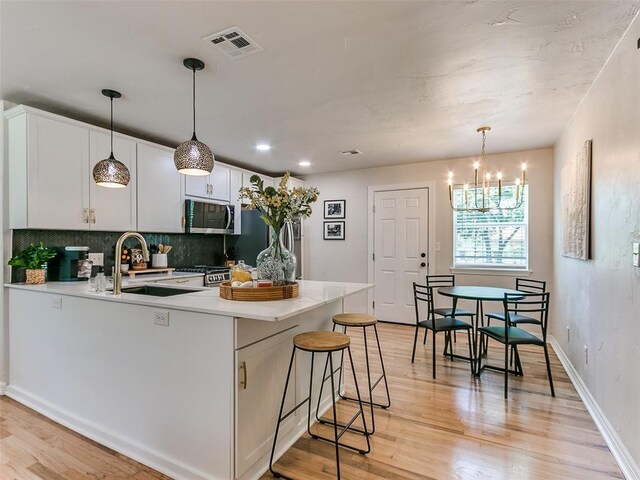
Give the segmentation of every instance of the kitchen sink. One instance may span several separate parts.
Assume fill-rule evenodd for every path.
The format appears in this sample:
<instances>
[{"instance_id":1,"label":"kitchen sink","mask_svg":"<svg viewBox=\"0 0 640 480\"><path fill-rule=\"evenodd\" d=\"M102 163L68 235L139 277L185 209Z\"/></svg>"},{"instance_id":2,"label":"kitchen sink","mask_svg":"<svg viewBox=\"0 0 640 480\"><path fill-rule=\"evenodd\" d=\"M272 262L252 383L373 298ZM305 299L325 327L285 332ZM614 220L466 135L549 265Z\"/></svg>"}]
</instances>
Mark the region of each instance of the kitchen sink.
<instances>
[{"instance_id":1,"label":"kitchen sink","mask_svg":"<svg viewBox=\"0 0 640 480\"><path fill-rule=\"evenodd\" d=\"M123 293L161 297L165 297L179 295L201 291L200 289L177 288L168 286L146 285L141 285L137 286L122 287L121 292Z\"/></svg>"}]
</instances>

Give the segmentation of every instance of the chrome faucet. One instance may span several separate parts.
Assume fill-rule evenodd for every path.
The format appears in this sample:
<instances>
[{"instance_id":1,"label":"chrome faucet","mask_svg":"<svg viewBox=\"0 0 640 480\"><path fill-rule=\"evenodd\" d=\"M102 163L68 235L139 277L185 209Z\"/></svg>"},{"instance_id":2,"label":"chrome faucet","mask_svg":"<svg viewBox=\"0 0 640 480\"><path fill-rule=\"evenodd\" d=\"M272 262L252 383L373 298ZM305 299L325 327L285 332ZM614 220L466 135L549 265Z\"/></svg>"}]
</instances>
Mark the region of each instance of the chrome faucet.
<instances>
[{"instance_id":1,"label":"chrome faucet","mask_svg":"<svg viewBox=\"0 0 640 480\"><path fill-rule=\"evenodd\" d=\"M122 273L119 268L119 261L121 254L123 243L127 238L134 237L138 239L142 248L143 260L147 263L149 260L149 251L145 240L142 235L136 232L124 232L117 241L115 249L115 258L116 266L113 267L113 291L114 295L121 294L122 280Z\"/></svg>"}]
</instances>

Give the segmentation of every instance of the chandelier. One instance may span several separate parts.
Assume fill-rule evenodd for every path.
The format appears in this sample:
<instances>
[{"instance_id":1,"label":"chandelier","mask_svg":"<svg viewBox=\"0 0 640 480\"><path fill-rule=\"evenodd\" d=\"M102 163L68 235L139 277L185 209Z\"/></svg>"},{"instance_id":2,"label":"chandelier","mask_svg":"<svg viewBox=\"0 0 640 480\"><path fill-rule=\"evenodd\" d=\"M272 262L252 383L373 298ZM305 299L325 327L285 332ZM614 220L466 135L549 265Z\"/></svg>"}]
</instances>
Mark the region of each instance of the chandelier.
<instances>
[{"instance_id":1,"label":"chandelier","mask_svg":"<svg viewBox=\"0 0 640 480\"><path fill-rule=\"evenodd\" d=\"M474 180L471 188L468 183L460 184L454 184L453 171L448 173L448 186L450 205L454 211L487 213L492 210L515 210L521 206L524 198L524 190L526 171L526 163L521 164L521 176L515 180L515 196L509 195L509 205L503 205L503 187L502 172L497 171L494 182L491 172L487 170L485 155L486 133L492 129L488 126L484 126L477 129L482 135L481 161L474 161ZM462 194L454 197L454 189L462 189ZM495 191L497 186L497 195Z\"/></svg>"}]
</instances>

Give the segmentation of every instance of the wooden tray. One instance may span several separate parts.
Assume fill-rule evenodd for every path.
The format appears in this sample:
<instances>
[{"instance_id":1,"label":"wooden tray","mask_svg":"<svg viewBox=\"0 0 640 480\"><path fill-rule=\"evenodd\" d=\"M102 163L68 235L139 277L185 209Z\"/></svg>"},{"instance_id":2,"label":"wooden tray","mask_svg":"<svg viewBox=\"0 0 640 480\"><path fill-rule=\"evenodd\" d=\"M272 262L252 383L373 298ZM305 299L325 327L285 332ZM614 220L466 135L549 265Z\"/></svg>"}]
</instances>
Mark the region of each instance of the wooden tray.
<instances>
[{"instance_id":1,"label":"wooden tray","mask_svg":"<svg viewBox=\"0 0 640 480\"><path fill-rule=\"evenodd\" d=\"M141 270L134 270L130 268L127 273L130 278L135 278L136 275L145 274L151 274L166 273L170 275L176 268L153 268Z\"/></svg>"},{"instance_id":2,"label":"wooden tray","mask_svg":"<svg viewBox=\"0 0 640 480\"><path fill-rule=\"evenodd\" d=\"M219 286L220 297L227 300L246 301L269 301L280 300L298 297L299 293L299 284L296 282L281 286L263 287L249 288L231 287L230 282L222 282Z\"/></svg>"}]
</instances>

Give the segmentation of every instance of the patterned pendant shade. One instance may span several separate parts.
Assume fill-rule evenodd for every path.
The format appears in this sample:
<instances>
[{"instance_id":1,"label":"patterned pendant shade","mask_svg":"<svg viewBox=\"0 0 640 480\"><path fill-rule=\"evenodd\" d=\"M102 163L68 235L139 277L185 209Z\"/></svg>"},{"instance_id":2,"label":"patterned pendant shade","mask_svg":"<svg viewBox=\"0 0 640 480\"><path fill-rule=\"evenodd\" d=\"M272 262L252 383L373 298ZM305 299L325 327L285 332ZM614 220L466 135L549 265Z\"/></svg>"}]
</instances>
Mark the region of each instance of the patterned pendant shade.
<instances>
[{"instance_id":1,"label":"patterned pendant shade","mask_svg":"<svg viewBox=\"0 0 640 480\"><path fill-rule=\"evenodd\" d=\"M214 163L214 157L210 148L205 144L197 140L195 133L191 140L181 143L176 149L174 153L174 163L179 172L186 175L199 176L210 174L213 169Z\"/></svg>"},{"instance_id":2,"label":"patterned pendant shade","mask_svg":"<svg viewBox=\"0 0 640 480\"><path fill-rule=\"evenodd\" d=\"M130 173L126 165L114 158L113 150L113 99L122 97L120 93L116 91L108 89L103 89L102 94L110 98L111 104L111 124L110 128L111 134L111 152L108 158L100 161L93 167L93 176L95 183L99 186L111 188L124 188L129 184L130 178Z\"/></svg>"},{"instance_id":3,"label":"patterned pendant shade","mask_svg":"<svg viewBox=\"0 0 640 480\"><path fill-rule=\"evenodd\" d=\"M201 176L210 174L214 166L214 156L211 150L208 146L197 139L195 131L196 120L195 99L196 94L195 85L195 72L204 69L204 64L201 60L193 58L188 58L183 61L183 65L193 72L193 134L191 139L180 144L176 149L174 153L174 162L177 169L181 174L196 176Z\"/></svg>"}]
</instances>

